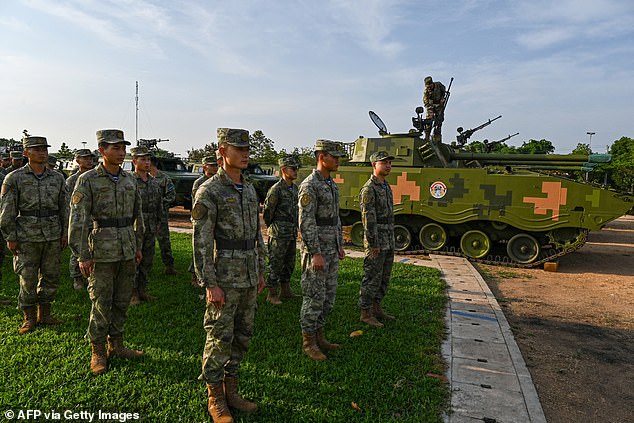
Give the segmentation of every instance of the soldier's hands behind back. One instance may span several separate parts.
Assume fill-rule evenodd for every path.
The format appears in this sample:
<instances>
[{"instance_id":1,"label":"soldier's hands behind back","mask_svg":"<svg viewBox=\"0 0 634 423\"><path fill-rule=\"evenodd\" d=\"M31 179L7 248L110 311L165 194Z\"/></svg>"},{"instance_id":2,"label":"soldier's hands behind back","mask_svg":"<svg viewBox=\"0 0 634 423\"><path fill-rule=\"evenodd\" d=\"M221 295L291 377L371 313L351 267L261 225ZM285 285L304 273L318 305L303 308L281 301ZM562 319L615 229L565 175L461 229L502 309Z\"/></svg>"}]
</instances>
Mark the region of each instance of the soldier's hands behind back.
<instances>
[{"instance_id":1,"label":"soldier's hands behind back","mask_svg":"<svg viewBox=\"0 0 634 423\"><path fill-rule=\"evenodd\" d=\"M92 260L87 260L85 261L80 261L79 263L79 267L81 272L84 277L88 278L93 273L94 267L94 261Z\"/></svg>"},{"instance_id":2,"label":"soldier's hands behind back","mask_svg":"<svg viewBox=\"0 0 634 423\"><path fill-rule=\"evenodd\" d=\"M206 287L206 293L207 305L213 305L217 308L222 308L225 303L225 299L224 292L221 287L216 286L214 287Z\"/></svg>"},{"instance_id":3,"label":"soldier's hands behind back","mask_svg":"<svg viewBox=\"0 0 634 423\"><path fill-rule=\"evenodd\" d=\"M314 270L319 271L323 271L325 267L325 260L321 254L317 253L312 256L312 266Z\"/></svg>"},{"instance_id":4,"label":"soldier's hands behind back","mask_svg":"<svg viewBox=\"0 0 634 423\"><path fill-rule=\"evenodd\" d=\"M17 241L7 241L7 248L11 251L14 256L17 256L19 252L19 242Z\"/></svg>"},{"instance_id":5,"label":"soldier's hands behind back","mask_svg":"<svg viewBox=\"0 0 634 423\"><path fill-rule=\"evenodd\" d=\"M257 293L260 294L263 290L265 286L265 282L264 275L263 273L259 273L257 288Z\"/></svg>"}]
</instances>

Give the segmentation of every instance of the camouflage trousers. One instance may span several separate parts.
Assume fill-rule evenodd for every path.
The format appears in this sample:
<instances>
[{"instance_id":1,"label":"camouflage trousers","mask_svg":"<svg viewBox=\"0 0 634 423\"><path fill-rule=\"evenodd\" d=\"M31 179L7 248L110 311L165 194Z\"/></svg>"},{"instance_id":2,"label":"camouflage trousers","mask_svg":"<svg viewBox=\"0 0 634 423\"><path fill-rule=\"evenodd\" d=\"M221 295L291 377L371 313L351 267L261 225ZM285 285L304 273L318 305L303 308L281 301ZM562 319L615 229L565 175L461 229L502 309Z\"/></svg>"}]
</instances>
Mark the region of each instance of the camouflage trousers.
<instances>
[{"instance_id":1,"label":"camouflage trousers","mask_svg":"<svg viewBox=\"0 0 634 423\"><path fill-rule=\"evenodd\" d=\"M435 109L430 109L428 108L426 112L426 119L434 119L434 125L433 142L442 142L442 124L444 120L444 112L441 108ZM429 141L432 129L430 128L425 131L425 138Z\"/></svg>"},{"instance_id":2,"label":"camouflage trousers","mask_svg":"<svg viewBox=\"0 0 634 423\"><path fill-rule=\"evenodd\" d=\"M370 308L375 302L380 304L386 294L392 270L394 257L394 250L380 250L379 255L375 258L370 258L367 251L364 260L364 275L361 282L359 299L358 304L361 309L366 310Z\"/></svg>"},{"instance_id":3,"label":"camouflage trousers","mask_svg":"<svg viewBox=\"0 0 634 423\"><path fill-rule=\"evenodd\" d=\"M268 266L269 273L266 286L274 288L279 287L281 283L286 283L290 282L291 276L295 268L296 256L296 239L282 239L275 237L269 237L267 245L269 261Z\"/></svg>"},{"instance_id":4,"label":"camouflage trousers","mask_svg":"<svg viewBox=\"0 0 634 423\"><path fill-rule=\"evenodd\" d=\"M312 262L312 256L306 252L302 251L301 263L302 267L302 272L301 283L303 294L303 300L300 312L300 325L303 332L313 333L325 325L326 320L334 305L336 295L339 260L337 251L326 254L322 253L325 260L325 269L317 271L313 269Z\"/></svg>"},{"instance_id":5,"label":"camouflage trousers","mask_svg":"<svg viewBox=\"0 0 634 423\"><path fill-rule=\"evenodd\" d=\"M222 308L217 308L213 305L207 304L203 322L206 333L206 339L203 353L202 368L202 379L209 384L221 382L225 375L238 376L238 369L248 349L249 343L253 334L254 320L257 303L257 286L248 288L223 288L226 302Z\"/></svg>"},{"instance_id":6,"label":"camouflage trousers","mask_svg":"<svg viewBox=\"0 0 634 423\"><path fill-rule=\"evenodd\" d=\"M1 286L2 278L2 266L6 252L6 242L0 231L0 284Z\"/></svg>"},{"instance_id":7,"label":"camouflage trousers","mask_svg":"<svg viewBox=\"0 0 634 423\"><path fill-rule=\"evenodd\" d=\"M76 256L71 252L69 260L69 271L71 279L82 277L81 270L80 272L79 266L78 257Z\"/></svg>"},{"instance_id":8,"label":"camouflage trousers","mask_svg":"<svg viewBox=\"0 0 634 423\"><path fill-rule=\"evenodd\" d=\"M166 267L174 265L174 258L172 252L168 219L166 214L166 216L159 218L158 229L156 236L158 240L160 250L161 254L161 258L163 263Z\"/></svg>"},{"instance_id":9,"label":"camouflage trousers","mask_svg":"<svg viewBox=\"0 0 634 423\"><path fill-rule=\"evenodd\" d=\"M96 262L92 274L89 279L88 290L92 304L87 335L91 342L105 343L108 336L122 336L132 293L135 271L135 263L134 259L115 262Z\"/></svg>"},{"instance_id":10,"label":"camouflage trousers","mask_svg":"<svg viewBox=\"0 0 634 423\"><path fill-rule=\"evenodd\" d=\"M134 288L144 288L148 285L149 275L152 269L155 251L156 237L154 231L146 231L143 238L142 253L142 259L140 263L137 267L134 282Z\"/></svg>"},{"instance_id":11,"label":"camouflage trousers","mask_svg":"<svg viewBox=\"0 0 634 423\"><path fill-rule=\"evenodd\" d=\"M40 242L19 242L19 254L13 258L14 271L19 276L20 290L18 300L18 305L22 309L40 304L52 303L55 298L59 283L60 271L60 257L61 253L60 240Z\"/></svg>"}]
</instances>

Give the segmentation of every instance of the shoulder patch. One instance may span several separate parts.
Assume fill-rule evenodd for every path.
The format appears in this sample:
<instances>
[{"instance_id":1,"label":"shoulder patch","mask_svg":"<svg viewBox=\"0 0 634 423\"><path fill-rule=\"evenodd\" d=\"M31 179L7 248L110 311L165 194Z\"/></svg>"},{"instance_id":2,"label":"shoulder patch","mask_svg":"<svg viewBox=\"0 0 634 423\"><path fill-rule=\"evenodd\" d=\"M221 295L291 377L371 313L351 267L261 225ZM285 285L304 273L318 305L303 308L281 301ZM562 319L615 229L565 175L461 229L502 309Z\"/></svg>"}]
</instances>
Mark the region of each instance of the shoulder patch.
<instances>
[{"instance_id":1,"label":"shoulder patch","mask_svg":"<svg viewBox=\"0 0 634 423\"><path fill-rule=\"evenodd\" d=\"M75 205L79 203L82 199L83 198L83 194L80 192L76 192L78 191L74 192L71 198L71 204Z\"/></svg>"},{"instance_id":2,"label":"shoulder patch","mask_svg":"<svg viewBox=\"0 0 634 423\"><path fill-rule=\"evenodd\" d=\"M306 194L303 194L300 199L300 203L302 207L306 207L307 206L311 203L311 199L310 195Z\"/></svg>"},{"instance_id":3,"label":"shoulder patch","mask_svg":"<svg viewBox=\"0 0 634 423\"><path fill-rule=\"evenodd\" d=\"M193 219L197 220L201 219L207 215L208 209L203 205L199 203L194 206L194 207L191 212L191 215Z\"/></svg>"},{"instance_id":4,"label":"shoulder patch","mask_svg":"<svg viewBox=\"0 0 634 423\"><path fill-rule=\"evenodd\" d=\"M361 199L362 204L369 204L371 203L371 199L369 193L368 193L364 191L362 194Z\"/></svg>"}]
</instances>

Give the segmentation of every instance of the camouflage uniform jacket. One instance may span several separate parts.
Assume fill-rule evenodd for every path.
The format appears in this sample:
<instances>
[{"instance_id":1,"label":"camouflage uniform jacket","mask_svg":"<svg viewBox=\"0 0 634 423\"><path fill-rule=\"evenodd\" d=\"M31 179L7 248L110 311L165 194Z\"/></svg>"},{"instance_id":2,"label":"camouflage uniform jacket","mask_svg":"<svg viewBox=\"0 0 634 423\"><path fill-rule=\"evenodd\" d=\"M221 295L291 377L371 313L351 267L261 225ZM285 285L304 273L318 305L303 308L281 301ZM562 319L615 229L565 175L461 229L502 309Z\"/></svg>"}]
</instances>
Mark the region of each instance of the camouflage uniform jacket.
<instances>
[{"instance_id":1,"label":"camouflage uniform jacket","mask_svg":"<svg viewBox=\"0 0 634 423\"><path fill-rule=\"evenodd\" d=\"M144 227L142 213L141 197L138 192L135 179L131 173L121 170L116 183L100 163L97 167L82 174L79 178L71 198L71 206L69 230L69 244L73 253L77 256L79 261L114 262L133 259L136 252L142 250Z\"/></svg>"},{"instance_id":2,"label":"camouflage uniform jacket","mask_svg":"<svg viewBox=\"0 0 634 423\"><path fill-rule=\"evenodd\" d=\"M165 218L167 215L167 211L174 202L176 198L176 192L174 184L170 177L164 172L159 170L155 176L155 177L158 182L161 189L161 193L163 198L163 209Z\"/></svg>"},{"instance_id":3,"label":"camouflage uniform jacket","mask_svg":"<svg viewBox=\"0 0 634 423\"><path fill-rule=\"evenodd\" d=\"M234 184L222 167L219 172L199 187L192 210L194 263L196 274L206 287L219 286L223 288L245 288L257 286L259 274L265 272L265 249L260 227L259 214L259 204L255 188L243 178L243 188L241 194ZM242 247L234 246L241 243Z\"/></svg>"},{"instance_id":4,"label":"camouflage uniform jacket","mask_svg":"<svg viewBox=\"0 0 634 423\"><path fill-rule=\"evenodd\" d=\"M268 228L268 236L283 239L296 239L298 227L298 188L294 183L290 186L282 179L281 179L271 187L268 192L264 203L263 214L263 218Z\"/></svg>"},{"instance_id":5,"label":"camouflage uniform jacket","mask_svg":"<svg viewBox=\"0 0 634 423\"><path fill-rule=\"evenodd\" d=\"M141 200L143 216L143 222L145 227L145 231L151 231L156 232L160 217L162 213L163 199L161 188L156 178L148 174L148 178L145 182L138 174L134 173L139 193Z\"/></svg>"},{"instance_id":6,"label":"camouflage uniform jacket","mask_svg":"<svg viewBox=\"0 0 634 423\"><path fill-rule=\"evenodd\" d=\"M441 103L445 95L446 89L442 83L438 82L434 82L432 88L425 88L423 96L423 103L425 107L429 110L439 111L442 107Z\"/></svg>"},{"instance_id":7,"label":"camouflage uniform jacket","mask_svg":"<svg viewBox=\"0 0 634 423\"><path fill-rule=\"evenodd\" d=\"M36 176L29 164L6 175L2 186L0 224L3 235L6 241L15 241L34 242L53 241L67 236L68 230L68 200L64 178L57 172L46 169L41 177Z\"/></svg>"},{"instance_id":8,"label":"camouflage uniform jacket","mask_svg":"<svg viewBox=\"0 0 634 423\"><path fill-rule=\"evenodd\" d=\"M339 216L339 193L336 183L331 179L330 185L316 168L299 186L299 227L302 240L302 249L312 255L317 254L331 254L343 247L342 228Z\"/></svg>"},{"instance_id":9,"label":"camouflage uniform jacket","mask_svg":"<svg viewBox=\"0 0 634 423\"><path fill-rule=\"evenodd\" d=\"M394 250L394 227L393 204L393 196L391 188L387 182L381 183L376 176L372 175L369 180L365 183L360 192L360 206L362 214L362 220L364 228L364 244L366 249L373 248L379 248L382 250Z\"/></svg>"},{"instance_id":10,"label":"camouflage uniform jacket","mask_svg":"<svg viewBox=\"0 0 634 423\"><path fill-rule=\"evenodd\" d=\"M210 178L204 174L202 176L195 180L192 186L192 201L193 201L196 195L196 193L199 187Z\"/></svg>"}]
</instances>

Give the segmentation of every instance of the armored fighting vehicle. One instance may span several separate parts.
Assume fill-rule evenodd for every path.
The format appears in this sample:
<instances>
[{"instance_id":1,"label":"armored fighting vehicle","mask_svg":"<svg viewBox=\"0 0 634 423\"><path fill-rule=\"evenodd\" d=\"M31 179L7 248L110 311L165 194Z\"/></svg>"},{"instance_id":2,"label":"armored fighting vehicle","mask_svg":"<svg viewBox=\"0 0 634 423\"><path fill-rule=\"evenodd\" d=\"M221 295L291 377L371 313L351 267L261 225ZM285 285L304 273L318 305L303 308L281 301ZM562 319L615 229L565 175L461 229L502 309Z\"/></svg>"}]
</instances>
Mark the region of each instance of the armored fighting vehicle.
<instances>
[{"instance_id":1,"label":"armored fighting vehicle","mask_svg":"<svg viewBox=\"0 0 634 423\"><path fill-rule=\"evenodd\" d=\"M475 130L460 131L456 141L450 145L425 139L423 128L425 123L419 108L417 117L413 118L414 129L404 133L391 134L378 116L370 111L371 118L379 129L379 138L360 137L349 146L350 163L367 164L363 166L342 166L333 176L340 189L340 213L343 225L351 225L351 239L355 245L363 245L363 231L358 197L359 191L370 175L369 156L376 151L385 150L395 157L388 180L392 188L394 200L396 249L400 251L457 255L481 262L522 267L533 267L558 258L579 248L585 243L588 231L601 229L609 222L621 216L634 206L634 197L554 175L552 171L589 170L598 163L609 162L609 155L504 154L464 152L461 147Z\"/></svg>"}]
</instances>

